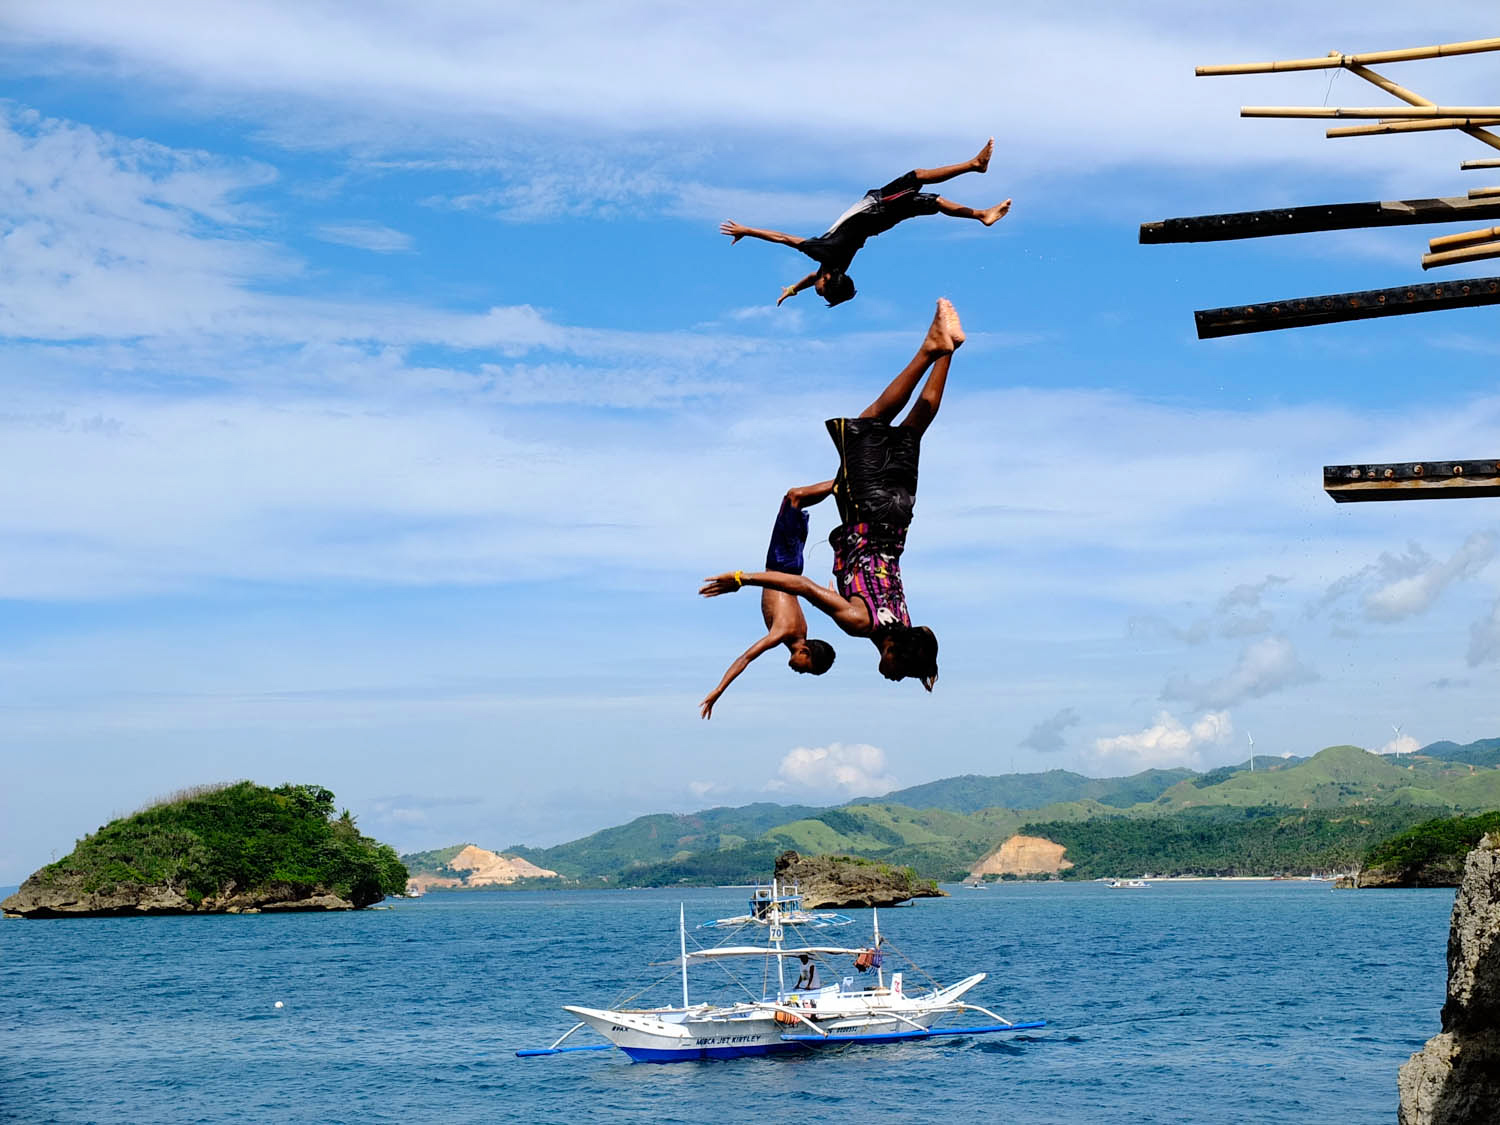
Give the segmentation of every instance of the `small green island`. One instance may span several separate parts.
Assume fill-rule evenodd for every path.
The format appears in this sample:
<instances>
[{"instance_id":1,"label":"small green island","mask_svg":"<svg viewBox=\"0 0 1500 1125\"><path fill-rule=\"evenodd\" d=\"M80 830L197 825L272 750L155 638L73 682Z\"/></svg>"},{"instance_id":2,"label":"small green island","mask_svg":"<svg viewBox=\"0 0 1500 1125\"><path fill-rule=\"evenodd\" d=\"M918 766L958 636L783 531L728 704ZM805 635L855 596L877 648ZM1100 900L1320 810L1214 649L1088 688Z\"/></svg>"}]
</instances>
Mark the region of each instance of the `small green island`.
<instances>
[{"instance_id":1,"label":"small green island","mask_svg":"<svg viewBox=\"0 0 1500 1125\"><path fill-rule=\"evenodd\" d=\"M359 909L405 890L408 874L394 850L360 833L347 809L335 816L334 793L320 786L287 784L273 789L243 781L182 791L127 817L116 819L78 842L73 853L36 871L0 908L6 915L39 918L241 913Z\"/></svg>"}]
</instances>

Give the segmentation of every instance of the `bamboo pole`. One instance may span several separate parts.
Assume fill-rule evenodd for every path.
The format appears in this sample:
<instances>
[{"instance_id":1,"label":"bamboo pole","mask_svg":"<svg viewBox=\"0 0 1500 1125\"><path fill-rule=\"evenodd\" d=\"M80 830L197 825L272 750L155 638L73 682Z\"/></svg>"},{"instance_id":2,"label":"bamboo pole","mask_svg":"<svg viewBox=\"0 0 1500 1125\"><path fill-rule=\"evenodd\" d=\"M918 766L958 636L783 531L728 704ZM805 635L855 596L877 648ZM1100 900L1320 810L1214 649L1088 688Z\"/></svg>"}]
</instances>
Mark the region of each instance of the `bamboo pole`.
<instances>
[{"instance_id":1,"label":"bamboo pole","mask_svg":"<svg viewBox=\"0 0 1500 1125\"><path fill-rule=\"evenodd\" d=\"M1414 106L1433 106L1432 101L1392 81L1364 65L1352 64L1346 67L1352 74L1374 85L1393 96ZM1458 128L1468 135L1500 151L1500 137L1473 124L1457 124ZM1328 136L1362 135L1352 129L1347 132L1329 130ZM1382 125L1393 124L1388 118L1381 121ZM1380 132L1410 131L1406 130L1389 129ZM1439 118L1434 120L1456 120Z\"/></svg>"},{"instance_id":2,"label":"bamboo pole","mask_svg":"<svg viewBox=\"0 0 1500 1125\"><path fill-rule=\"evenodd\" d=\"M1460 106L1412 105L1388 107L1320 107L1298 106L1245 106L1241 108L1241 116L1247 118L1339 118L1362 119L1420 119L1446 117L1461 118L1500 118L1500 106Z\"/></svg>"},{"instance_id":3,"label":"bamboo pole","mask_svg":"<svg viewBox=\"0 0 1500 1125\"><path fill-rule=\"evenodd\" d=\"M1435 267L1460 264L1500 257L1500 239L1458 249L1426 254L1422 257L1421 264L1424 271Z\"/></svg>"},{"instance_id":4,"label":"bamboo pole","mask_svg":"<svg viewBox=\"0 0 1500 1125\"><path fill-rule=\"evenodd\" d=\"M1472 189L1468 192L1468 198L1473 200L1490 198L1500 196L1500 186L1485 187Z\"/></svg>"},{"instance_id":5,"label":"bamboo pole","mask_svg":"<svg viewBox=\"0 0 1500 1125\"><path fill-rule=\"evenodd\" d=\"M1460 162L1460 170L1471 170L1500 167L1500 159L1477 159Z\"/></svg>"},{"instance_id":6,"label":"bamboo pole","mask_svg":"<svg viewBox=\"0 0 1500 1125\"><path fill-rule=\"evenodd\" d=\"M1500 37L1422 47L1348 55L1333 52L1323 57L1270 62L1200 66L1195 68L1196 76L1220 76L1338 68L1356 65L1418 60L1500 50Z\"/></svg>"},{"instance_id":7,"label":"bamboo pole","mask_svg":"<svg viewBox=\"0 0 1500 1125\"><path fill-rule=\"evenodd\" d=\"M1326 132L1326 137L1331 139L1344 137L1363 136L1451 129L1462 130L1477 129L1482 126L1500 125L1500 118L1434 118L1425 120L1403 121L1383 121L1376 124L1330 128Z\"/></svg>"},{"instance_id":8,"label":"bamboo pole","mask_svg":"<svg viewBox=\"0 0 1500 1125\"><path fill-rule=\"evenodd\" d=\"M1500 240L1500 226L1475 230L1436 237L1429 241L1429 251L1437 252L1494 240Z\"/></svg>"}]
</instances>

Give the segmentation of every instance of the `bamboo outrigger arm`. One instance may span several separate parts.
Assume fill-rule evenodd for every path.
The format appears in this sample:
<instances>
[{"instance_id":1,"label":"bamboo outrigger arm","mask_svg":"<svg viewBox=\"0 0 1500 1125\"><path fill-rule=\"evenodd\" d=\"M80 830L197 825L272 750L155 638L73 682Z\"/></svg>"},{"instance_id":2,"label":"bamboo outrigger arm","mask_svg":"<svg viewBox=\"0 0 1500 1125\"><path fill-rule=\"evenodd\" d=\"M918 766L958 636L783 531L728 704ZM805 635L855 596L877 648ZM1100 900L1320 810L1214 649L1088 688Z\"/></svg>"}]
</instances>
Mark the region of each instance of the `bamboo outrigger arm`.
<instances>
[{"instance_id":1,"label":"bamboo outrigger arm","mask_svg":"<svg viewBox=\"0 0 1500 1125\"><path fill-rule=\"evenodd\" d=\"M1450 461L1361 465L1324 466L1324 491L1338 503L1500 496L1500 462L1490 461Z\"/></svg>"},{"instance_id":2,"label":"bamboo outrigger arm","mask_svg":"<svg viewBox=\"0 0 1500 1125\"><path fill-rule=\"evenodd\" d=\"M1492 219L1500 219L1500 200L1469 199L1462 197L1332 204L1174 218L1140 224L1139 241L1143 244L1157 244L1219 241L1323 231Z\"/></svg>"},{"instance_id":3,"label":"bamboo outrigger arm","mask_svg":"<svg viewBox=\"0 0 1500 1125\"><path fill-rule=\"evenodd\" d=\"M1500 167L1500 159L1477 159L1460 162L1460 170L1474 170Z\"/></svg>"},{"instance_id":4,"label":"bamboo outrigger arm","mask_svg":"<svg viewBox=\"0 0 1500 1125\"><path fill-rule=\"evenodd\" d=\"M1500 239L1500 225L1476 230L1436 237L1430 240L1429 248L1433 253L1475 245Z\"/></svg>"},{"instance_id":5,"label":"bamboo outrigger arm","mask_svg":"<svg viewBox=\"0 0 1500 1125\"><path fill-rule=\"evenodd\" d=\"M1500 50L1500 37L1422 47L1347 55L1337 52L1321 57L1268 62L1202 66L1195 68L1195 74L1199 76L1237 75L1354 67L1360 65L1427 59Z\"/></svg>"},{"instance_id":6,"label":"bamboo outrigger arm","mask_svg":"<svg viewBox=\"0 0 1500 1125\"><path fill-rule=\"evenodd\" d=\"M1500 304L1500 277L1484 277L1437 283L1418 284L1386 289L1316 296L1195 311L1198 338L1203 339L1458 308Z\"/></svg>"},{"instance_id":7,"label":"bamboo outrigger arm","mask_svg":"<svg viewBox=\"0 0 1500 1125\"><path fill-rule=\"evenodd\" d=\"M1428 253L1422 257L1421 264L1424 271L1436 267L1462 264L1477 261L1500 258L1500 234L1496 234L1497 240L1447 250Z\"/></svg>"}]
</instances>

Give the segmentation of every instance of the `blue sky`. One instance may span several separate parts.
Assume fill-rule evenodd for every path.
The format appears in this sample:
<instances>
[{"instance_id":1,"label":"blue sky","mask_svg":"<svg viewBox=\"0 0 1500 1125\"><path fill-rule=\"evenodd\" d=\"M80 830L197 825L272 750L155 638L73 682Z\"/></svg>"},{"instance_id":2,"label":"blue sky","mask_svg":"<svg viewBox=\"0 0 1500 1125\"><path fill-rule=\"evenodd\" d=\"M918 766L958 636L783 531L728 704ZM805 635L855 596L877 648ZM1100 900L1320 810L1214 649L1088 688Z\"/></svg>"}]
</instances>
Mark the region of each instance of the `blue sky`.
<instances>
[{"instance_id":1,"label":"blue sky","mask_svg":"<svg viewBox=\"0 0 1500 1125\"><path fill-rule=\"evenodd\" d=\"M761 799L828 801L957 773L1064 767L1096 774L1243 760L1248 733L1267 754L1390 743L1393 723L1418 742L1500 734L1492 686L1500 645L1495 502L1334 506L1319 489L1324 462L1492 456L1497 438L1494 309L1205 342L1194 339L1192 309L1411 281L1431 230L1418 228L1200 246L1139 247L1137 224L1173 215L1328 201L1456 194L1487 181L1457 164L1488 151L1463 137L1433 134L1327 141L1318 122L1240 120L1239 104L1380 104L1380 94L1347 74L1194 80L1193 64L1388 48L1484 36L1490 6L1460 2L1422 23L1400 4L1037 4L870 8L852 24L845 8L583 3L554 11L485 5L53 4L15 0L0 19L0 679L0 882L17 880L105 820L182 786L238 778L317 781L397 848L556 842L641 813ZM940 635L942 676L934 695L878 677L872 647L846 638L828 677L796 677L767 657L701 722L696 705L760 625L754 598L697 599L702 575L758 564L781 490L832 471L822 419L860 410L911 353L940 294L954 299L970 332L924 452L922 494L904 569L913 612ZM1014 213L992 229L939 217L910 223L870 243L854 267L860 298L834 311L806 293L776 310L777 288L806 272L796 253L715 233L724 217L813 235L864 190L910 167L963 160L993 133L995 164L943 190L976 206L1014 196ZM1450 104L1494 101L1494 55L1390 67L1391 77ZM809 573L827 576L829 549L815 543Z\"/></svg>"}]
</instances>

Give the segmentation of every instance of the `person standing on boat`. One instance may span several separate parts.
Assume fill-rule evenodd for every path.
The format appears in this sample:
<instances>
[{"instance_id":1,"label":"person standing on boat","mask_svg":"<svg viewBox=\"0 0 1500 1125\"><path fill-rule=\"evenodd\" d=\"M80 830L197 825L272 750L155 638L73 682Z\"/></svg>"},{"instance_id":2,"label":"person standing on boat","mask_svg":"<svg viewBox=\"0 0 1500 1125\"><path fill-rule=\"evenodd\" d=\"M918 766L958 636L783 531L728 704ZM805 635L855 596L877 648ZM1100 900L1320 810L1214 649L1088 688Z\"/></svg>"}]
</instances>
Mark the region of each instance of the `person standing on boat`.
<instances>
[{"instance_id":1,"label":"person standing on boat","mask_svg":"<svg viewBox=\"0 0 1500 1125\"><path fill-rule=\"evenodd\" d=\"M939 300L932 324L917 354L858 418L832 419L826 425L840 452L840 466L832 485L842 523L829 538L835 552L833 567L836 589L829 589L801 575L736 571L707 578L699 592L707 598L732 593L747 585L779 590L800 597L827 613L845 633L869 638L880 652L879 671L889 680L917 677L930 693L937 678L937 638L929 627L911 625L899 565L914 507L920 440L939 410L952 357L965 338L956 310L946 298ZM900 425L892 424L925 377L921 393Z\"/></svg>"},{"instance_id":2,"label":"person standing on boat","mask_svg":"<svg viewBox=\"0 0 1500 1125\"><path fill-rule=\"evenodd\" d=\"M816 963L806 954L800 954L799 958L802 968L794 987L795 991L817 991L820 986L818 979Z\"/></svg>"}]
</instances>

